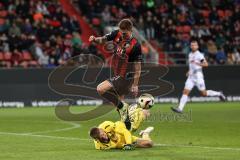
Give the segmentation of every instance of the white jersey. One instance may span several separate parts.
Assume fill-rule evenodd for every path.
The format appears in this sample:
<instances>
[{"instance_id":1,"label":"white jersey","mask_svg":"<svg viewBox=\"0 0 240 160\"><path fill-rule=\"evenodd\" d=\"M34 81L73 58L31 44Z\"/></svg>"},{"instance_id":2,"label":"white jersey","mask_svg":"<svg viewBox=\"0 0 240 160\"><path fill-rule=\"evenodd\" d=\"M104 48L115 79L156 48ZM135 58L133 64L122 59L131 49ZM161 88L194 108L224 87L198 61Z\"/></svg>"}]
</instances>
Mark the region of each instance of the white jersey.
<instances>
[{"instance_id":1,"label":"white jersey","mask_svg":"<svg viewBox=\"0 0 240 160\"><path fill-rule=\"evenodd\" d=\"M193 52L190 52L188 59L189 65L189 78L198 79L203 79L203 77L202 66L199 65L194 63L194 62L199 63L200 63L205 60L204 56L201 52L197 51Z\"/></svg>"},{"instance_id":2,"label":"white jersey","mask_svg":"<svg viewBox=\"0 0 240 160\"><path fill-rule=\"evenodd\" d=\"M188 61L189 63L189 75L187 81L185 83L185 89L192 90L192 89L195 85L200 91L202 91L206 89L205 85L204 78L202 70L202 66L194 63L202 63L205 59L202 53L198 51L194 52L190 52Z\"/></svg>"}]
</instances>

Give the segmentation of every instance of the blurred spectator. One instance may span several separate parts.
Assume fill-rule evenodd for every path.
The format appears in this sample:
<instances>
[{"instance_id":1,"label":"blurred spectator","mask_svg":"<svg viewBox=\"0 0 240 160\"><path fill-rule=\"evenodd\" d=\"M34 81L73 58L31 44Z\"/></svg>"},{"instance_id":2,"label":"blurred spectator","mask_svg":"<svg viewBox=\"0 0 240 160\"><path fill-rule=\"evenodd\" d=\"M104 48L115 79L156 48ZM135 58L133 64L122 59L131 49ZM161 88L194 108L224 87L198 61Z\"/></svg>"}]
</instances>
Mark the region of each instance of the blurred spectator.
<instances>
[{"instance_id":1,"label":"blurred spectator","mask_svg":"<svg viewBox=\"0 0 240 160\"><path fill-rule=\"evenodd\" d=\"M220 1L206 0L198 1L168 0L170 1L162 0L147 0L143 1L139 0L131 0L133 1L125 0L101 1L101 4L97 3L96 0L92 0L82 1L78 0L79 8L86 17L87 17L91 23L98 13L102 15L97 17L101 24L97 26L100 33L103 33L102 26L108 25L115 26L122 14L132 19L136 27L141 35L145 36L147 40L154 40L159 42L165 52L172 52L176 50L184 53L188 51L187 44L190 42L191 38L196 38L201 42L201 49L209 56L211 63L215 64L217 60L216 59L217 47L223 47L224 53L228 54L237 48L240 44L240 21L239 23L240 15L240 5L238 2L226 1L222 2ZM97 5L92 5L96 3ZM94 17L92 13L94 13Z\"/></svg>"},{"instance_id":2,"label":"blurred spectator","mask_svg":"<svg viewBox=\"0 0 240 160\"><path fill-rule=\"evenodd\" d=\"M214 42L215 41L209 40L207 43L207 45L208 55L211 63L214 63L215 59L216 59L217 47Z\"/></svg>"},{"instance_id":3,"label":"blurred spectator","mask_svg":"<svg viewBox=\"0 0 240 160\"><path fill-rule=\"evenodd\" d=\"M31 0L27 1L21 0L6 1L0 2L0 52L5 54L2 59L6 62L1 62L1 65L5 67L24 67L49 66L53 67L64 63L73 55L72 52L78 49L79 55L82 51L82 42L80 37L81 31L79 23L75 17L70 17L63 12L62 8L57 0L50 1L40 0ZM1 5L2 2L5 5Z\"/></svg>"},{"instance_id":4,"label":"blurred spectator","mask_svg":"<svg viewBox=\"0 0 240 160\"><path fill-rule=\"evenodd\" d=\"M234 56L235 62L236 64L240 64L240 48L239 48L235 51Z\"/></svg>"},{"instance_id":5,"label":"blurred spectator","mask_svg":"<svg viewBox=\"0 0 240 160\"><path fill-rule=\"evenodd\" d=\"M14 36L12 35L19 37L21 35L21 31L20 28L15 24L17 23L13 23L9 29L8 33L10 36Z\"/></svg>"},{"instance_id":6,"label":"blurred spectator","mask_svg":"<svg viewBox=\"0 0 240 160\"><path fill-rule=\"evenodd\" d=\"M150 49L147 44L146 41L143 41L141 45L141 48L144 60L147 61L149 61L150 57L151 59L150 54Z\"/></svg>"},{"instance_id":7,"label":"blurred spectator","mask_svg":"<svg viewBox=\"0 0 240 160\"><path fill-rule=\"evenodd\" d=\"M231 65L235 64L235 58L233 53L228 53L227 58L227 64Z\"/></svg>"},{"instance_id":8,"label":"blurred spectator","mask_svg":"<svg viewBox=\"0 0 240 160\"><path fill-rule=\"evenodd\" d=\"M222 64L223 54L216 49L223 46L223 51L227 57L227 64L233 63L239 63L238 52L234 51L240 46L240 5L238 1L216 1L210 0L194 1L172 0L168 1L164 0L147 0L143 1L139 0L106 0L102 1L92 0L75 0L78 4L80 11L84 17L98 32L102 34L104 28L108 25L115 26L119 20L126 17L130 17L141 35L145 36L147 40L158 42L165 52L179 52L172 58L184 58L185 54L179 55L189 51L188 44L191 38L195 38L199 39L202 51L208 55L211 63L218 63ZM0 52L7 53L15 56L6 56L9 58L18 57L12 53L17 49L21 56L24 51L31 52L32 59L20 61L19 65L30 66L45 65L47 55L49 57L49 66L52 67L61 64L65 64L66 61L73 56L90 52L83 43L81 39L81 29L77 17L70 17L65 13L57 0L48 1L44 0L31 0L27 1L21 0L0 1ZM11 67L12 63L7 58L6 62L2 63L4 67ZM45 59L38 60L45 55ZM95 53L100 56L99 52Z\"/></svg>"},{"instance_id":9,"label":"blurred spectator","mask_svg":"<svg viewBox=\"0 0 240 160\"><path fill-rule=\"evenodd\" d=\"M43 53L38 59L38 63L43 66L47 66L49 62L49 54L48 56L47 52L43 52Z\"/></svg>"},{"instance_id":10,"label":"blurred spectator","mask_svg":"<svg viewBox=\"0 0 240 160\"><path fill-rule=\"evenodd\" d=\"M218 50L216 54L216 60L218 64L225 64L226 60L226 55L222 47L220 48L218 48Z\"/></svg>"},{"instance_id":11,"label":"blurred spectator","mask_svg":"<svg viewBox=\"0 0 240 160\"><path fill-rule=\"evenodd\" d=\"M11 62L13 66L19 66L21 61L22 56L20 52L16 49L15 49L12 54L11 57Z\"/></svg>"}]
</instances>

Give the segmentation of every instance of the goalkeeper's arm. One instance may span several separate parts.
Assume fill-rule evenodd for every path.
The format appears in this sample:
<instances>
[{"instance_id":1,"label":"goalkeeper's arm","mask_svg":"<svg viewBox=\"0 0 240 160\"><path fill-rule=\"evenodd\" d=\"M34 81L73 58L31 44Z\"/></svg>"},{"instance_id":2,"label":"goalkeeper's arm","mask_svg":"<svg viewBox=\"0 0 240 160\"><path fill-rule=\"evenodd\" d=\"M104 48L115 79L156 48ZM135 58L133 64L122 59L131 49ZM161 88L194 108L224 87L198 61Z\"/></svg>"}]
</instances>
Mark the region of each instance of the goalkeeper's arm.
<instances>
[{"instance_id":1,"label":"goalkeeper's arm","mask_svg":"<svg viewBox=\"0 0 240 160\"><path fill-rule=\"evenodd\" d=\"M132 136L130 132L126 129L123 128L121 131L125 139L125 143L126 143L123 148L123 150L133 150L134 149L134 145L132 143Z\"/></svg>"},{"instance_id":2,"label":"goalkeeper's arm","mask_svg":"<svg viewBox=\"0 0 240 160\"><path fill-rule=\"evenodd\" d=\"M126 129L122 129L122 131L121 131L125 139L126 144L132 144L132 136L130 132Z\"/></svg>"}]
</instances>

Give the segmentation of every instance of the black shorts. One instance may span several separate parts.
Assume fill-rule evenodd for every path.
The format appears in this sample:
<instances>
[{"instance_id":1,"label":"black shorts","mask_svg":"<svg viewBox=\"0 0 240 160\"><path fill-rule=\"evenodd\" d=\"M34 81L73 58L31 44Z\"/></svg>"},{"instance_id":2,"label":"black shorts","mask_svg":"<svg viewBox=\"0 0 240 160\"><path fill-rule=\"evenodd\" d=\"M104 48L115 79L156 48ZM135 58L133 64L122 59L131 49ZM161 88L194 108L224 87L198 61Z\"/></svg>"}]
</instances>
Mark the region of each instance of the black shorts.
<instances>
[{"instance_id":1,"label":"black shorts","mask_svg":"<svg viewBox=\"0 0 240 160\"><path fill-rule=\"evenodd\" d=\"M113 86L115 90L118 94L120 96L129 94L131 86L132 86L133 80L134 79L126 79L120 76L116 76L114 77L113 77L107 80L113 85Z\"/></svg>"}]
</instances>

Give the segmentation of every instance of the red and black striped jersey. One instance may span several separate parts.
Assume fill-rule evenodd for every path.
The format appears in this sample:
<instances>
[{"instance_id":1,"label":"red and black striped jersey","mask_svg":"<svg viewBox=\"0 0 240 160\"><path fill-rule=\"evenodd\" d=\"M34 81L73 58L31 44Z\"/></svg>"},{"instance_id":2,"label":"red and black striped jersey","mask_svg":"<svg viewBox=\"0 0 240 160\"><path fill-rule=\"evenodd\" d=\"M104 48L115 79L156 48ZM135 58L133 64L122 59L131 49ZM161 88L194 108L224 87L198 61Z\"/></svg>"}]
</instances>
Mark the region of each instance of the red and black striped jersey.
<instances>
[{"instance_id":1,"label":"red and black striped jersey","mask_svg":"<svg viewBox=\"0 0 240 160\"><path fill-rule=\"evenodd\" d=\"M137 39L133 37L130 38L126 40L125 41L122 37L122 33L118 30L114 30L109 34L105 35L107 41L113 41L115 47L112 58L111 65L114 71L114 75L116 76L120 76L125 78L127 75L127 77L131 77L131 76L134 71L133 67L135 61L136 62L142 62L142 55L141 46Z\"/></svg>"}]
</instances>

